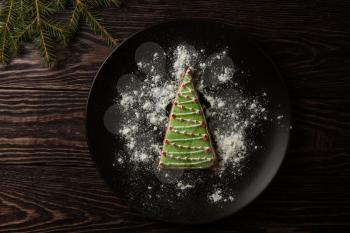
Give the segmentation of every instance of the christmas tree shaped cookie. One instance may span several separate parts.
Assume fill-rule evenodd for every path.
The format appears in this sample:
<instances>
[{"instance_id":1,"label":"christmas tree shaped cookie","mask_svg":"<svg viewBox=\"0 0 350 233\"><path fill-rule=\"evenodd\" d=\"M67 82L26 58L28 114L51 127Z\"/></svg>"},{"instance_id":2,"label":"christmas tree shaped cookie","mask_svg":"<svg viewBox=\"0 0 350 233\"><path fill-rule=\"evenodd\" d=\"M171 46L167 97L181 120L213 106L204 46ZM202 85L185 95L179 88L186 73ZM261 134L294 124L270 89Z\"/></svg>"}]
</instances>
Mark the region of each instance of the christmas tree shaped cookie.
<instances>
[{"instance_id":1,"label":"christmas tree shaped cookie","mask_svg":"<svg viewBox=\"0 0 350 233\"><path fill-rule=\"evenodd\" d=\"M216 162L216 157L207 125L203 109L199 101L198 96L193 81L192 72L188 68L182 76L180 82L180 86L173 101L172 108L170 113L168 125L164 140L159 164L161 168L176 169L203 169L212 167Z\"/></svg>"}]
</instances>

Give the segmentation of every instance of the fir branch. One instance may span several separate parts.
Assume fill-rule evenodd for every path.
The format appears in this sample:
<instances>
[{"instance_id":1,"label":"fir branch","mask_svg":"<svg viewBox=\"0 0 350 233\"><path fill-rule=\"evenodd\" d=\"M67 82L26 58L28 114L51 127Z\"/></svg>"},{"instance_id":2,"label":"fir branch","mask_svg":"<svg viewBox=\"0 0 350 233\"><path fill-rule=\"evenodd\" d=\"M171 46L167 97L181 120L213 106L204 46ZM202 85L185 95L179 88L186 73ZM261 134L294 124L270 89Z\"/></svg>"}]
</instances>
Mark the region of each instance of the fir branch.
<instances>
[{"instance_id":1,"label":"fir branch","mask_svg":"<svg viewBox=\"0 0 350 233\"><path fill-rule=\"evenodd\" d=\"M43 21L44 26L45 25L47 32L51 37L56 38L57 41L62 41L65 45L66 41L67 33L63 27L59 23L54 21L55 20L45 20L47 21Z\"/></svg>"},{"instance_id":2,"label":"fir branch","mask_svg":"<svg viewBox=\"0 0 350 233\"><path fill-rule=\"evenodd\" d=\"M19 1L19 6L17 10L18 20L19 21L15 24L17 25L14 29L14 38L15 44L20 45L23 40L29 39L33 34L33 30L34 32L33 26L35 22L35 20L28 16L31 16L32 12L30 12L32 8L28 1L29 0L16 0Z\"/></svg>"},{"instance_id":3,"label":"fir branch","mask_svg":"<svg viewBox=\"0 0 350 233\"><path fill-rule=\"evenodd\" d=\"M52 64L53 58L52 48L53 48L52 44L53 44L45 29L42 21L46 20L43 18L45 13L49 12L43 7L43 3L40 2L40 0L34 0L35 4L35 12L36 24L36 28L38 35L36 39L36 43L38 48L39 49L42 56L43 60L44 63L49 66Z\"/></svg>"},{"instance_id":4,"label":"fir branch","mask_svg":"<svg viewBox=\"0 0 350 233\"><path fill-rule=\"evenodd\" d=\"M7 63L11 55L12 56L17 50L17 45L15 45L13 39L12 40L13 26L16 17L16 13L14 9L15 7L15 0L9 0L5 6L3 8L1 12L1 17L3 20L1 25L0 26L0 63Z\"/></svg>"},{"instance_id":5,"label":"fir branch","mask_svg":"<svg viewBox=\"0 0 350 233\"><path fill-rule=\"evenodd\" d=\"M70 22L71 28L74 30L71 30L71 34L75 32L80 19L83 17L86 23L93 32L98 35L110 46L114 46L118 44L118 40L113 37L109 31L107 26L103 24L103 21L100 16L95 13L93 9L97 7L108 6L113 6L111 5L119 6L120 2L119 0L74 0L73 6L75 6Z\"/></svg>"},{"instance_id":6,"label":"fir branch","mask_svg":"<svg viewBox=\"0 0 350 233\"><path fill-rule=\"evenodd\" d=\"M66 45L67 41L76 33L82 18L92 31L99 36L110 46L115 46L119 40L114 38L100 16L94 11L98 8L116 6L120 6L120 0L8 0L0 3L2 8L0 12L0 63L7 63L17 52L23 41L28 40L33 40L38 48L43 59L43 63L50 66L54 60L54 44L61 44ZM59 21L52 19L54 14L59 14L63 9L67 9L68 6L74 6L68 20L68 24L65 28Z\"/></svg>"},{"instance_id":7,"label":"fir branch","mask_svg":"<svg viewBox=\"0 0 350 233\"><path fill-rule=\"evenodd\" d=\"M9 0L8 3L8 7L6 7L3 9L3 13L4 12L8 13L6 14L6 18L4 26L9 30L9 29L13 24L15 20L13 19L16 17L14 7L15 9L15 4L16 4L15 0Z\"/></svg>"},{"instance_id":8,"label":"fir branch","mask_svg":"<svg viewBox=\"0 0 350 233\"><path fill-rule=\"evenodd\" d=\"M64 9L68 2L67 0L54 0L56 1L52 1L49 3L49 7L55 9L54 11L56 12L62 9Z\"/></svg>"},{"instance_id":9,"label":"fir branch","mask_svg":"<svg viewBox=\"0 0 350 233\"><path fill-rule=\"evenodd\" d=\"M25 4L24 0L19 0L19 13L18 11L19 15L18 13L19 17L19 23L24 23L24 14Z\"/></svg>"},{"instance_id":10,"label":"fir branch","mask_svg":"<svg viewBox=\"0 0 350 233\"><path fill-rule=\"evenodd\" d=\"M116 6L119 7L121 5L121 1L117 0L84 0L85 4L96 9L96 8L100 8Z\"/></svg>"},{"instance_id":11,"label":"fir branch","mask_svg":"<svg viewBox=\"0 0 350 233\"><path fill-rule=\"evenodd\" d=\"M69 20L69 36L70 38L74 36L78 28L81 16L81 11L80 7L76 6L75 6L72 12L71 16Z\"/></svg>"},{"instance_id":12,"label":"fir branch","mask_svg":"<svg viewBox=\"0 0 350 233\"><path fill-rule=\"evenodd\" d=\"M8 31L2 28L0 35L0 63L7 63L8 59L9 59L8 48L7 39L8 41Z\"/></svg>"},{"instance_id":13,"label":"fir branch","mask_svg":"<svg viewBox=\"0 0 350 233\"><path fill-rule=\"evenodd\" d=\"M8 62L9 58L12 54L11 55L11 50L10 45L11 47L11 42L10 40L11 36L9 35L9 31L7 30L5 30L1 32L0 37L0 63L2 63L3 64Z\"/></svg>"},{"instance_id":14,"label":"fir branch","mask_svg":"<svg viewBox=\"0 0 350 233\"><path fill-rule=\"evenodd\" d=\"M36 38L36 44L41 54L44 64L48 66L51 66L53 61L53 43L50 38L43 30L39 30L39 36L40 37Z\"/></svg>"},{"instance_id":15,"label":"fir branch","mask_svg":"<svg viewBox=\"0 0 350 233\"><path fill-rule=\"evenodd\" d=\"M82 11L84 14L86 23L87 23L92 31L96 34L100 35L101 38L110 46L115 46L118 42L118 40L113 37L108 31L108 28L104 25L102 24L102 20L91 10L86 7L83 7Z\"/></svg>"},{"instance_id":16,"label":"fir branch","mask_svg":"<svg viewBox=\"0 0 350 233\"><path fill-rule=\"evenodd\" d=\"M17 42L15 43L19 43L24 40L29 38L33 33L33 25L34 25L36 21L34 20L31 21L31 22L25 25L21 28L18 28L15 35L15 39Z\"/></svg>"}]
</instances>

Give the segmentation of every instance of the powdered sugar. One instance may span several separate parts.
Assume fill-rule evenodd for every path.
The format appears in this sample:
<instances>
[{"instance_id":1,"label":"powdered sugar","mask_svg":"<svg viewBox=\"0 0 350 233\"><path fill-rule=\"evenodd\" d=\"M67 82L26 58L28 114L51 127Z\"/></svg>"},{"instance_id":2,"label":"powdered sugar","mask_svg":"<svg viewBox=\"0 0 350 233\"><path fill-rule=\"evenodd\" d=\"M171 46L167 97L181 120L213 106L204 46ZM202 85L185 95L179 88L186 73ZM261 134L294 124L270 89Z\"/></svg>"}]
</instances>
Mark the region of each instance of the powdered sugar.
<instances>
[{"instance_id":1,"label":"powdered sugar","mask_svg":"<svg viewBox=\"0 0 350 233\"><path fill-rule=\"evenodd\" d=\"M141 169L145 172L154 173L162 183L172 184L177 191L177 196L182 197L182 192L188 192L195 189L201 180L189 181L194 179L183 175L184 171L161 171L156 166L168 119L167 107L175 95L179 77L187 66L192 67L196 75L196 86L202 97L201 101L204 107L211 135L216 146L216 152L220 162L219 167L214 172L214 176L221 178L225 174L227 178L242 175L245 160L250 152L259 149L258 145L249 138L249 133L263 120L268 118L265 103L266 92L253 96L245 94L243 89L239 88L234 76L237 70L227 52L227 48L206 58L202 49L197 51L193 46L179 45L166 55L171 59L173 65L170 73L165 71L164 52L157 48L157 52L150 54L148 60L141 58L137 63L139 71L145 76L135 78L137 85L132 90L121 87L117 89L122 91L116 103L121 106L121 114L125 116L121 121L121 125L117 136L124 140L124 149L130 157L123 157L123 164L130 163L134 165L135 169ZM208 200L213 203L230 201L234 200L234 193L222 184L218 183L207 195Z\"/></svg>"},{"instance_id":2,"label":"powdered sugar","mask_svg":"<svg viewBox=\"0 0 350 233\"><path fill-rule=\"evenodd\" d=\"M219 131L215 131L214 133L218 146L218 151L221 155L223 165L224 164L228 162L233 162L237 163L241 159L240 155L243 155L244 152L245 154L246 147L245 143L244 136L241 132L233 132L225 134L226 133L222 133ZM240 151L242 154L239 154Z\"/></svg>"},{"instance_id":3,"label":"powdered sugar","mask_svg":"<svg viewBox=\"0 0 350 233\"><path fill-rule=\"evenodd\" d=\"M193 69L195 65L197 62L198 56L198 52L192 47L190 46L181 45L177 46L174 52L173 59L174 59L173 66L173 75L177 80L181 75L186 67L190 67Z\"/></svg>"},{"instance_id":4,"label":"powdered sugar","mask_svg":"<svg viewBox=\"0 0 350 233\"><path fill-rule=\"evenodd\" d=\"M230 202L234 201L234 197L233 196L223 192L220 188L218 188L212 193L208 194L207 198L208 198L210 202L214 203L223 202Z\"/></svg>"},{"instance_id":5,"label":"powdered sugar","mask_svg":"<svg viewBox=\"0 0 350 233\"><path fill-rule=\"evenodd\" d=\"M223 73L222 73L217 76L219 81L223 83L224 83L231 79L233 75L234 71L234 70L228 67L225 67Z\"/></svg>"},{"instance_id":6,"label":"powdered sugar","mask_svg":"<svg viewBox=\"0 0 350 233\"><path fill-rule=\"evenodd\" d=\"M190 188L193 188L194 186L190 184L185 184L180 181L177 183L177 188L183 190Z\"/></svg>"},{"instance_id":7,"label":"powdered sugar","mask_svg":"<svg viewBox=\"0 0 350 233\"><path fill-rule=\"evenodd\" d=\"M208 196L211 201L213 202L217 202L223 199L222 194L222 190L220 189L216 189L218 190L214 190L216 191Z\"/></svg>"},{"instance_id":8,"label":"powdered sugar","mask_svg":"<svg viewBox=\"0 0 350 233\"><path fill-rule=\"evenodd\" d=\"M128 94L130 93L126 93L122 95L122 98L120 102L121 106L125 109L131 108L134 103L135 103L135 99L134 95Z\"/></svg>"}]
</instances>

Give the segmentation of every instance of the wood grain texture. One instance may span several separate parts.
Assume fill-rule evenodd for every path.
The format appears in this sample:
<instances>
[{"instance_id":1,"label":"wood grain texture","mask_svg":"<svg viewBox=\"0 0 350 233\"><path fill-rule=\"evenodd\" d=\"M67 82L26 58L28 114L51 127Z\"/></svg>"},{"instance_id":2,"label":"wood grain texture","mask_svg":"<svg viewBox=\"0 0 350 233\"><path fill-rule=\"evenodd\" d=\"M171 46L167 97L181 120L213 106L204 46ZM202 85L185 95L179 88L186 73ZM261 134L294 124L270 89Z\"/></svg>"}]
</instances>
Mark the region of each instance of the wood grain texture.
<instances>
[{"instance_id":1,"label":"wood grain texture","mask_svg":"<svg viewBox=\"0 0 350 233\"><path fill-rule=\"evenodd\" d=\"M347 18L350 7L350 3L343 1L296 1L292 3L288 1L273 1L268 4L265 0L246 2L220 0L214 1L199 0L191 1L169 1L153 0L143 1L131 0L126 2L124 7L120 9L105 10L104 15L110 23L114 32L122 39L146 27L157 23L180 18L205 18L222 21L236 26L252 35L272 58L280 68L283 75L286 79L291 95L297 97L327 97L338 98L346 96L350 98L348 78L350 74L350 32ZM50 70L41 67L38 52L29 45L25 48L24 55L16 59L0 73L0 87L60 89L88 90L96 71L111 50L102 44L100 40L83 27L75 42L69 47L58 51L58 64L55 69Z\"/></svg>"},{"instance_id":2,"label":"wood grain texture","mask_svg":"<svg viewBox=\"0 0 350 233\"><path fill-rule=\"evenodd\" d=\"M2 178L0 196L1 209L0 220L0 232L65 232L70 231L79 232L111 230L123 230L129 232L176 232L171 225L151 221L130 210L105 187L93 168L43 167L39 168L30 166L0 166L0 174ZM222 220L217 224L203 228L198 228L203 232L228 232L233 230L246 229L257 227L262 232L270 232L274 229L296 229L295 233L304 231L297 231L305 227L333 224L350 227L348 220L350 216L350 197L348 193L350 185L346 177L341 176L333 180L326 179L322 176L289 176L279 175L263 194L254 203L230 218ZM182 232L196 232L194 227L177 227ZM328 198L329 189L332 189L333 199ZM326 210L327 216L322 215Z\"/></svg>"},{"instance_id":3,"label":"wood grain texture","mask_svg":"<svg viewBox=\"0 0 350 233\"><path fill-rule=\"evenodd\" d=\"M85 140L85 136L84 115L87 92L67 91L63 92L59 90L48 91L40 90L12 90L0 90L0 163L15 164L34 164L86 166L92 164Z\"/></svg>"},{"instance_id":4,"label":"wood grain texture","mask_svg":"<svg viewBox=\"0 0 350 233\"><path fill-rule=\"evenodd\" d=\"M249 206L233 216L210 225L193 227L169 225L148 219L125 206L106 186L98 175L89 154L85 140L84 121L84 110L89 88L97 70L111 50L83 25L71 46L57 50L57 63L53 70L41 67L39 54L32 44L26 44L23 53L9 65L0 69L0 232L116 232L145 233L243 232L262 233L349 232L350 226L350 63L350 2L343 0L324 1L314 0L281 1L193 0L127 0L122 8L105 10L101 13L108 21L116 35L123 39L140 30L157 23L183 18L200 18L218 20L228 23L250 34L276 63L285 79L292 98L292 131L290 144L286 158L276 178L263 194Z\"/></svg>"},{"instance_id":5,"label":"wood grain texture","mask_svg":"<svg viewBox=\"0 0 350 233\"><path fill-rule=\"evenodd\" d=\"M52 90L14 90L0 89L0 164L9 164L76 166L94 166L88 151L85 139L85 105L87 97L87 92ZM348 142L350 134L350 110L346 106L350 105L350 100L323 100L295 99L292 103L293 126L290 147L286 159L287 166L283 168L282 172L299 175L309 173L316 175L323 175L328 174L339 175L350 174L350 146ZM337 115L336 120L333 115Z\"/></svg>"}]
</instances>

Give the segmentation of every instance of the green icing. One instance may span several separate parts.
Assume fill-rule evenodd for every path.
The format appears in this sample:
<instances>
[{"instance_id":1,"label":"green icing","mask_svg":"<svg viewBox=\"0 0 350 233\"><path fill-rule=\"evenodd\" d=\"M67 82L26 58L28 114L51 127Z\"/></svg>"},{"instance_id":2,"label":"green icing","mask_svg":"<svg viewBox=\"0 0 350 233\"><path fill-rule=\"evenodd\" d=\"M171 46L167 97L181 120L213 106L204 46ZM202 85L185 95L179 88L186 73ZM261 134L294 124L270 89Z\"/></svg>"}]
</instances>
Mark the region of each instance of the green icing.
<instances>
[{"instance_id":1,"label":"green icing","mask_svg":"<svg viewBox=\"0 0 350 233\"><path fill-rule=\"evenodd\" d=\"M175 99L175 104L173 103L169 119L169 125L167 129L163 144L162 153L160 160L160 166L164 168L175 169L201 169L208 168L214 165L216 161L216 158L210 135L202 108L199 102L197 93L194 86L191 71L188 69L182 77Z\"/></svg>"}]
</instances>

